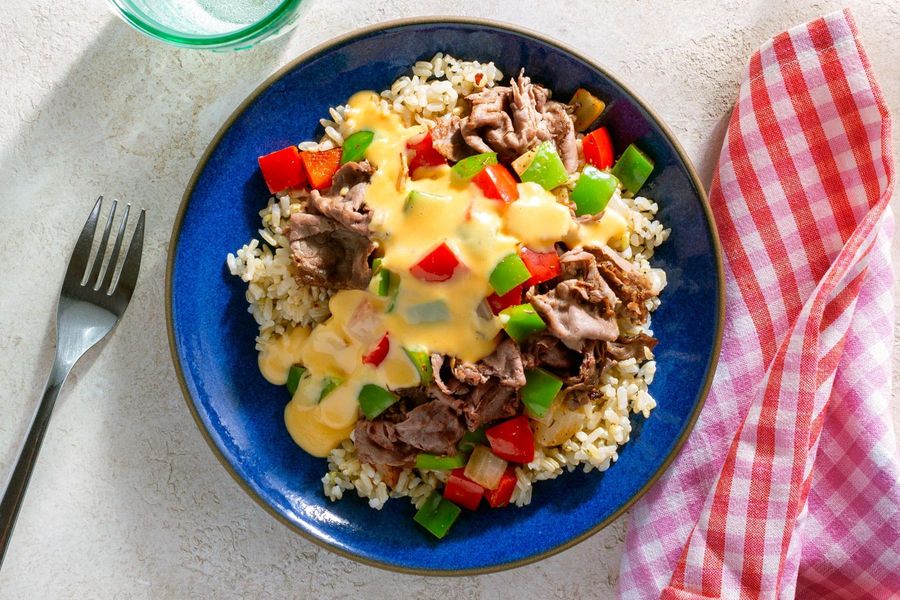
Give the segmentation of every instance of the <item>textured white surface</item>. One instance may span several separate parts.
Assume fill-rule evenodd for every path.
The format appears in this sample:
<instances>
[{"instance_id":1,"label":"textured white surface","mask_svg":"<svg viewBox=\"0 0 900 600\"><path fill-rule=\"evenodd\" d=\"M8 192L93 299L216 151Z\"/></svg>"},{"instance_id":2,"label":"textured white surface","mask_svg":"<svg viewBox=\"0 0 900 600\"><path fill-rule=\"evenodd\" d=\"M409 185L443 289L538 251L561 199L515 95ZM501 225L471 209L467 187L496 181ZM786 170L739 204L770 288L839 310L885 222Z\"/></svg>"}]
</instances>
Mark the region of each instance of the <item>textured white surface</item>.
<instances>
[{"instance_id":1,"label":"textured white surface","mask_svg":"<svg viewBox=\"0 0 900 600\"><path fill-rule=\"evenodd\" d=\"M241 491L211 454L186 409L169 358L164 322L164 270L169 231L185 185L201 153L227 115L266 76L300 52L355 27L399 17L440 14L492 17L515 22L568 42L613 69L649 101L674 130L708 183L745 60L761 42L783 29L844 5L853 7L866 49L895 115L900 107L900 5L893 0L796 2L789 0L600 1L400 0L367 3L349 0L308 0L300 28L278 42L239 54L214 54L174 49L142 37L111 16L102 0L3 0L0 14L0 255L0 471L6 473L50 367L54 336L51 318L70 246L95 197L102 192L151 209L141 281L131 308L114 336L76 368L61 397L0 578L0 598L240 598L244 597L395 598L606 598L614 587L624 532L624 519L563 554L512 572L450 580L397 575L358 565L315 547L274 520Z\"/></svg>"}]
</instances>

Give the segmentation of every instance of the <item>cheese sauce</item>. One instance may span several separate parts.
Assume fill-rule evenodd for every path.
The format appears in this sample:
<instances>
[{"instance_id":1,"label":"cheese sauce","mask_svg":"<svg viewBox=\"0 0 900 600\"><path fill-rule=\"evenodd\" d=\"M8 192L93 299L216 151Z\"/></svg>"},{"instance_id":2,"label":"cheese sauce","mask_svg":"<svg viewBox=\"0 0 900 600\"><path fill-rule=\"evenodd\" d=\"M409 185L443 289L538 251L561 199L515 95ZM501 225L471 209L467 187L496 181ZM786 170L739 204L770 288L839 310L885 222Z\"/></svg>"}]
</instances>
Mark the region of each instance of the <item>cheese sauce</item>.
<instances>
[{"instance_id":1,"label":"cheese sauce","mask_svg":"<svg viewBox=\"0 0 900 600\"><path fill-rule=\"evenodd\" d=\"M382 257L382 267L395 275L399 282L395 298L379 296L369 290L340 290L329 300L330 318L311 330L297 327L270 341L260 354L259 368L268 381L283 386L294 363L307 369L285 411L285 424L295 442L310 454L323 457L350 435L359 416L358 394L365 384L374 384L393 391L419 385L420 374L405 349L448 354L473 363L494 351L502 323L482 305L492 290L488 278L501 259L518 251L521 244L538 251L550 251L559 240L571 246L604 243L620 245L627 237L627 223L622 206L611 203L600 220L582 225L573 220L568 208L557 202L553 194L533 183L518 183L519 199L508 206L485 197L476 185L454 178L448 166L421 168L410 178L405 156L407 141L425 132L421 126L406 127L397 114L382 109L378 95L362 91L351 98L344 118L348 133L367 129L375 134L364 155L375 169L364 199L373 212L371 227ZM442 282L421 281L409 269L444 241L462 263L449 280ZM386 357L376 368L362 360L386 334L390 344Z\"/></svg>"}]
</instances>

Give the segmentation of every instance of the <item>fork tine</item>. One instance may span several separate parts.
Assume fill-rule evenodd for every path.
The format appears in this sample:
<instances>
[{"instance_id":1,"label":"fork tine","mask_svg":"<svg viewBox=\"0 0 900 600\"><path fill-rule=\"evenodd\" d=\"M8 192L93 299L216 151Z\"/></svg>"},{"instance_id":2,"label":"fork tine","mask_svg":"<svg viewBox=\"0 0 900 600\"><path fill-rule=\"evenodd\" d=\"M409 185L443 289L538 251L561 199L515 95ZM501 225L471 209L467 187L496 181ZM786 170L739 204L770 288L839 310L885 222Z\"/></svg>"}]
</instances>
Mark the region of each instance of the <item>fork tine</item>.
<instances>
[{"instance_id":1,"label":"fork tine","mask_svg":"<svg viewBox=\"0 0 900 600\"><path fill-rule=\"evenodd\" d=\"M98 220L102 205L103 196L101 194L98 198L85 224L73 250L67 271L64 280L64 286L75 286L80 285L85 273Z\"/></svg>"},{"instance_id":2,"label":"fork tine","mask_svg":"<svg viewBox=\"0 0 900 600\"><path fill-rule=\"evenodd\" d=\"M118 278L113 284L111 290L106 294L111 295L113 293L126 295L126 299L130 298L136 284L140 267L142 251L146 210L142 209L140 215L139 220L135 229Z\"/></svg>"},{"instance_id":3,"label":"fork tine","mask_svg":"<svg viewBox=\"0 0 900 600\"><path fill-rule=\"evenodd\" d=\"M117 201L113 200L112 207L107 219L99 246L89 275L85 283L89 286L93 286L99 283L103 264L108 248L108 242L117 207Z\"/></svg>"},{"instance_id":4,"label":"fork tine","mask_svg":"<svg viewBox=\"0 0 900 600\"><path fill-rule=\"evenodd\" d=\"M99 290L110 291L113 276L115 272L123 240L130 209L130 202L126 206L118 229L113 248L103 279L102 284L99 280L94 289Z\"/></svg>"}]
</instances>

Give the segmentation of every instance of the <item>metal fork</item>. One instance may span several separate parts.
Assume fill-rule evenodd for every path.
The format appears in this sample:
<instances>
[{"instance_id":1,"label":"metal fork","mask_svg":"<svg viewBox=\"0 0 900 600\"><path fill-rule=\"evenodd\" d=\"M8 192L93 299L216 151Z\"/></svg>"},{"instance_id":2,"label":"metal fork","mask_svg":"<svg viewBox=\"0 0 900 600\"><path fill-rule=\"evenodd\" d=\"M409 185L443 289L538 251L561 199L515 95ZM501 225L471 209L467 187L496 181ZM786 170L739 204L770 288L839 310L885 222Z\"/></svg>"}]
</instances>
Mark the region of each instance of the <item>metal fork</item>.
<instances>
[{"instance_id":1,"label":"metal fork","mask_svg":"<svg viewBox=\"0 0 900 600\"><path fill-rule=\"evenodd\" d=\"M72 368L85 352L111 332L122 316L133 294L140 267L146 211L142 209L118 276L114 278L131 205L127 204L106 262L110 235L118 203L114 201L105 225L96 255L89 266L89 260L103 201L102 195L97 201L83 228L73 251L60 293L57 314L57 343L54 363L40 403L32 419L28 434L20 450L0 504L0 567L7 550L19 510L37 458L59 391Z\"/></svg>"}]
</instances>

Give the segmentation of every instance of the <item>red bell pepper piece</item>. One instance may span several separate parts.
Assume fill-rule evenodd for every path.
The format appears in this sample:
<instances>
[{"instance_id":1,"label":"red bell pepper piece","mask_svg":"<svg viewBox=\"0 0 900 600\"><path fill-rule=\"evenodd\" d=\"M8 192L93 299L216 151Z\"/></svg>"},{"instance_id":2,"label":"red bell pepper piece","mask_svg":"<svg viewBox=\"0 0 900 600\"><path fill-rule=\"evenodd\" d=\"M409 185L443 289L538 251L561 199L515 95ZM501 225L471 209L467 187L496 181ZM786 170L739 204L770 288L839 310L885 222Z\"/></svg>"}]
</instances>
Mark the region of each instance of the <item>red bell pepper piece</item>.
<instances>
[{"instance_id":1,"label":"red bell pepper piece","mask_svg":"<svg viewBox=\"0 0 900 600\"><path fill-rule=\"evenodd\" d=\"M365 364L369 364L375 367L379 366L383 362L389 351L390 345L388 334L386 333L374 348L363 357L362 362Z\"/></svg>"},{"instance_id":2,"label":"red bell pepper piece","mask_svg":"<svg viewBox=\"0 0 900 600\"><path fill-rule=\"evenodd\" d=\"M484 489L478 484L468 478L464 474L464 467L452 470L443 491L444 498L458 505L473 511L477 509L482 497L484 494Z\"/></svg>"},{"instance_id":3,"label":"red bell pepper piece","mask_svg":"<svg viewBox=\"0 0 900 600\"><path fill-rule=\"evenodd\" d=\"M417 168L428 166L435 166L447 164L447 159L436 150L434 149L431 131L429 131L420 141L413 143L407 143L408 161L408 165L409 173L412 174Z\"/></svg>"},{"instance_id":4,"label":"red bell pepper piece","mask_svg":"<svg viewBox=\"0 0 900 600\"><path fill-rule=\"evenodd\" d=\"M507 168L500 164L492 164L487 166L480 172L471 179L482 191L485 197L501 201L508 204L518 199L519 196L516 181Z\"/></svg>"},{"instance_id":5,"label":"red bell pepper piece","mask_svg":"<svg viewBox=\"0 0 900 600\"><path fill-rule=\"evenodd\" d=\"M517 482L514 467L509 466L497 487L493 490L485 490L484 496L490 507L497 508L505 506L510 502L512 494L515 488Z\"/></svg>"},{"instance_id":6,"label":"red bell pepper piece","mask_svg":"<svg viewBox=\"0 0 900 600\"><path fill-rule=\"evenodd\" d=\"M417 263L410 268L412 275L422 280L432 282L440 282L445 281L451 278L457 268L461 264L458 258L446 243L444 241Z\"/></svg>"},{"instance_id":7,"label":"red bell pepper piece","mask_svg":"<svg viewBox=\"0 0 900 600\"><path fill-rule=\"evenodd\" d=\"M614 157L612 142L606 127L601 127L588 134L584 137L582 142L584 155L586 162L601 170L607 169L612 166Z\"/></svg>"},{"instance_id":8,"label":"red bell pepper piece","mask_svg":"<svg viewBox=\"0 0 900 600\"><path fill-rule=\"evenodd\" d=\"M554 278L558 276L561 271L561 267L558 255L555 251L545 252L536 252L524 247L520 252L520 257L533 277L527 283L529 286L536 285Z\"/></svg>"},{"instance_id":9,"label":"red bell pepper piece","mask_svg":"<svg viewBox=\"0 0 900 600\"><path fill-rule=\"evenodd\" d=\"M524 414L489 428L485 432L493 452L496 456L511 462L526 464L533 461L535 452L533 434L528 419Z\"/></svg>"},{"instance_id":10,"label":"red bell pepper piece","mask_svg":"<svg viewBox=\"0 0 900 600\"><path fill-rule=\"evenodd\" d=\"M515 287L505 294L501 296L493 293L487 297L487 301L493 313L497 315L506 308L521 304L522 300L523 286L521 285Z\"/></svg>"},{"instance_id":11,"label":"red bell pepper piece","mask_svg":"<svg viewBox=\"0 0 900 600\"><path fill-rule=\"evenodd\" d=\"M260 157L258 161L262 174L270 193L275 194L289 188L305 186L307 182L297 146L291 146Z\"/></svg>"},{"instance_id":12,"label":"red bell pepper piece","mask_svg":"<svg viewBox=\"0 0 900 600\"><path fill-rule=\"evenodd\" d=\"M310 151L300 153L306 174L311 186L315 189L320 190L330 187L332 183L333 176L337 171L340 166L342 151L341 147L323 151Z\"/></svg>"}]
</instances>

